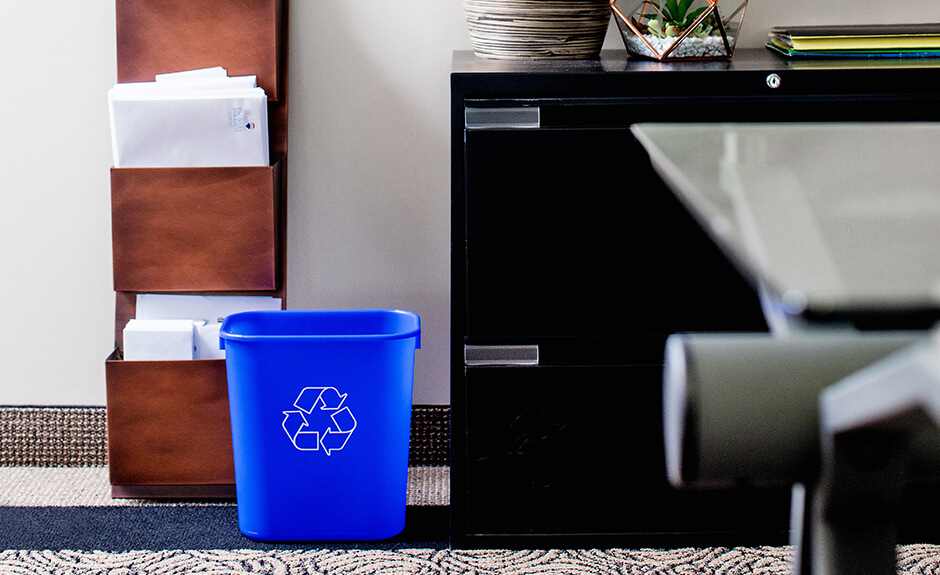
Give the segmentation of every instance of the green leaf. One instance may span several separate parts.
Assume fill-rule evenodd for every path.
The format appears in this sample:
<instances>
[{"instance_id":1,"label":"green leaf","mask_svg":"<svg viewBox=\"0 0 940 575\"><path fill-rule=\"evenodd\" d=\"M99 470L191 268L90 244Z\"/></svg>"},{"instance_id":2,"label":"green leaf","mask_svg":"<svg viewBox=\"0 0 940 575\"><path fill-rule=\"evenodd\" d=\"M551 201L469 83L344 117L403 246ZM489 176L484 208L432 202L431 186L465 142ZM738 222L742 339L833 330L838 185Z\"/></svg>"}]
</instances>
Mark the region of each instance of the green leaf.
<instances>
[{"instance_id":1,"label":"green leaf","mask_svg":"<svg viewBox=\"0 0 940 575\"><path fill-rule=\"evenodd\" d=\"M696 0L680 0L678 7L677 20L681 20L685 19L685 16L692 4Z\"/></svg>"},{"instance_id":2,"label":"green leaf","mask_svg":"<svg viewBox=\"0 0 940 575\"><path fill-rule=\"evenodd\" d=\"M683 28L688 26L692 24L708 7L700 7L691 13L683 20L682 25Z\"/></svg>"},{"instance_id":3,"label":"green leaf","mask_svg":"<svg viewBox=\"0 0 940 575\"><path fill-rule=\"evenodd\" d=\"M647 29L650 33L659 38L665 38L666 35L664 29L660 20L656 19L657 20L651 20L647 25Z\"/></svg>"},{"instance_id":4,"label":"green leaf","mask_svg":"<svg viewBox=\"0 0 940 575\"><path fill-rule=\"evenodd\" d=\"M672 25L685 29L695 21L708 7L705 6L698 8L690 13L689 12L696 0L664 0L659 8L662 14L662 19L667 26ZM652 15L644 15L645 18L652 18Z\"/></svg>"},{"instance_id":5,"label":"green leaf","mask_svg":"<svg viewBox=\"0 0 940 575\"><path fill-rule=\"evenodd\" d=\"M666 0L664 6L663 14L667 21L672 22L678 21L681 17L679 13L679 8L678 4L676 0Z\"/></svg>"}]
</instances>

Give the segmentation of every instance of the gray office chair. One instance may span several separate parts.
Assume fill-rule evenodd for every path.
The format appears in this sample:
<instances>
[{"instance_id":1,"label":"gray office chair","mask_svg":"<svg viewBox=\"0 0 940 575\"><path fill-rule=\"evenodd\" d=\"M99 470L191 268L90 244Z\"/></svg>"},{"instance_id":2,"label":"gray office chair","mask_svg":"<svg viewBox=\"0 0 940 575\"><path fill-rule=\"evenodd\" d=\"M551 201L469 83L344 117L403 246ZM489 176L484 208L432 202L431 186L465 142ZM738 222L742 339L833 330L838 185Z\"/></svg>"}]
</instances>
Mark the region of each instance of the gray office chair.
<instances>
[{"instance_id":1,"label":"gray office chair","mask_svg":"<svg viewBox=\"0 0 940 575\"><path fill-rule=\"evenodd\" d=\"M940 478L940 338L936 334L825 332L781 338L765 335L674 335L667 340L664 379L664 427L668 477L678 488L721 489L745 482L759 486L792 485L791 540L796 549L794 571L798 575L887 575L896 573L897 512L903 486L912 479Z\"/></svg>"}]
</instances>

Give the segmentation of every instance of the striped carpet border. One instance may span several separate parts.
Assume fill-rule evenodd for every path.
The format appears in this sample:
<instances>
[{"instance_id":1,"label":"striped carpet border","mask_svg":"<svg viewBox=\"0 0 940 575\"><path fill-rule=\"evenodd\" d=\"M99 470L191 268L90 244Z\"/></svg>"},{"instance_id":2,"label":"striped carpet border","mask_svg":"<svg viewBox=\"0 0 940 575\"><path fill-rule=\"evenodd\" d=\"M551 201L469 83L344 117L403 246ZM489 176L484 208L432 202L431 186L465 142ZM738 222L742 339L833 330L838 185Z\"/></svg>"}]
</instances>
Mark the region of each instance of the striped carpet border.
<instances>
[{"instance_id":1,"label":"striped carpet border","mask_svg":"<svg viewBox=\"0 0 940 575\"><path fill-rule=\"evenodd\" d=\"M0 407L0 466L75 467L107 465L106 407ZM450 406L413 406L409 465L414 466L449 466Z\"/></svg>"},{"instance_id":2,"label":"striped carpet border","mask_svg":"<svg viewBox=\"0 0 940 575\"><path fill-rule=\"evenodd\" d=\"M269 575L277 574L360 575L379 573L393 575L425 575L451 573L464 573L478 575L557 575L561 574L676 575L784 575L790 573L791 548L759 547L755 548L728 548L661 550L540 550L536 551L425 549L377 550L362 549L286 550L189 550L135 551L118 553L70 551L0 551L0 573L9 574L56 575L154 574L177 575L196 572L201 573ZM937 573L940 545L909 545L898 548L898 575L926 575Z\"/></svg>"},{"instance_id":3,"label":"striped carpet border","mask_svg":"<svg viewBox=\"0 0 940 575\"><path fill-rule=\"evenodd\" d=\"M784 574L789 572L789 550L780 548L730 549L719 548L706 550L685 549L670 551L639 550L530 551L405 549L399 550L306 550L290 551L234 550L137 552L115 553L60 551L27 552L17 551L0 552L0 573L56 574L121 573L174 575L186 573L351 575L355 574L424 575L450 573L464 573L480 575L605 574L633 575L654 573L658 575L723 574Z\"/></svg>"}]
</instances>

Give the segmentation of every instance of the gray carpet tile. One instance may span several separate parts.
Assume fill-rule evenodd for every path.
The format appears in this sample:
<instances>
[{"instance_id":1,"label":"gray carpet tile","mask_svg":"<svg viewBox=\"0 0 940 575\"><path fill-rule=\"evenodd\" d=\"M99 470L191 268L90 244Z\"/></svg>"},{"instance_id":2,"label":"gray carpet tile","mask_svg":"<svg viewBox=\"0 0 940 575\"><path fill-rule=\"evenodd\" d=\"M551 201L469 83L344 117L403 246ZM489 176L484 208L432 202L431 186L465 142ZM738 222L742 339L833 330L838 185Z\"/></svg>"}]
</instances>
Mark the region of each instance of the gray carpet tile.
<instances>
[{"instance_id":1,"label":"gray carpet tile","mask_svg":"<svg viewBox=\"0 0 940 575\"><path fill-rule=\"evenodd\" d=\"M0 466L96 466L105 465L107 460L106 411L100 407L0 407Z\"/></svg>"},{"instance_id":2,"label":"gray carpet tile","mask_svg":"<svg viewBox=\"0 0 940 575\"><path fill-rule=\"evenodd\" d=\"M110 495L110 485L107 467L0 467L0 506L13 507L52 506L66 507L73 506L85 506L170 505L173 501L140 499L113 499ZM440 466L409 467L407 504L413 506L449 506L449 468ZM174 503L181 505L235 505L232 501L187 501Z\"/></svg>"}]
</instances>

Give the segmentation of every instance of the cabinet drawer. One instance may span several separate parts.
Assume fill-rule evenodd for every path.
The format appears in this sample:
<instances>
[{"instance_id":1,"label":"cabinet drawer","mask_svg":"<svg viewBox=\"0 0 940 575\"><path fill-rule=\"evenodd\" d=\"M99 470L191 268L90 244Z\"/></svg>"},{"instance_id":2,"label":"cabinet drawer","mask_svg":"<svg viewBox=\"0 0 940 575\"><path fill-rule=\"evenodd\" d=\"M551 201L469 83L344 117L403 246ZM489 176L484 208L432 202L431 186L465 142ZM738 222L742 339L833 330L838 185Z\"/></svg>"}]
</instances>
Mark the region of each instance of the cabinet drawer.
<instances>
[{"instance_id":1,"label":"cabinet drawer","mask_svg":"<svg viewBox=\"0 0 940 575\"><path fill-rule=\"evenodd\" d=\"M466 302L466 335L472 337L605 336L663 335L679 331L761 331L766 329L756 294L708 238L650 168L644 152L625 129L565 129L465 131L466 213L462 237L455 238L466 248L455 257L466 257L466 298L454 298Z\"/></svg>"},{"instance_id":2,"label":"cabinet drawer","mask_svg":"<svg viewBox=\"0 0 940 575\"><path fill-rule=\"evenodd\" d=\"M277 289L277 244L281 161L269 167L195 168L111 168L113 264L114 290L119 291L249 291Z\"/></svg>"},{"instance_id":3,"label":"cabinet drawer","mask_svg":"<svg viewBox=\"0 0 940 575\"><path fill-rule=\"evenodd\" d=\"M226 374L224 360L168 361L121 361L116 351L106 362L109 469L113 496L118 497L234 497L234 468Z\"/></svg>"},{"instance_id":4,"label":"cabinet drawer","mask_svg":"<svg viewBox=\"0 0 940 575\"><path fill-rule=\"evenodd\" d=\"M567 366L563 367L466 367L465 405L461 413L454 412L455 448L463 450L453 454L451 506L454 512L454 534L459 544L506 545L532 545L525 537L551 538L547 545L577 545L577 538L591 537L590 545L617 544L668 545L710 541L715 544L785 544L789 515L789 491L678 492L667 484L662 433L661 367L657 366Z\"/></svg>"},{"instance_id":5,"label":"cabinet drawer","mask_svg":"<svg viewBox=\"0 0 940 575\"><path fill-rule=\"evenodd\" d=\"M158 74L219 66L225 67L230 76L256 75L259 86L264 89L270 101L281 98L282 72L287 67L282 60L282 0L251 0L200 2L172 0L117 0L116 19L118 63L117 71L119 83L150 81Z\"/></svg>"}]
</instances>

